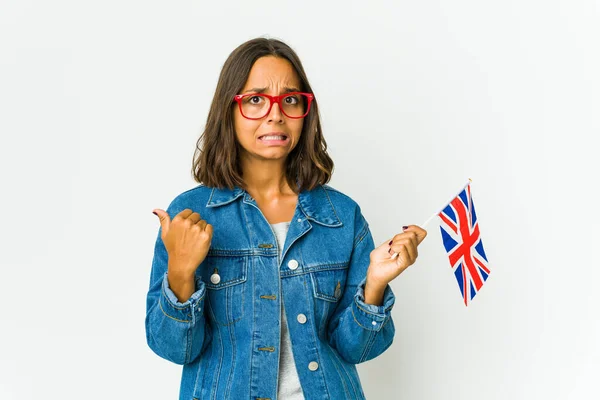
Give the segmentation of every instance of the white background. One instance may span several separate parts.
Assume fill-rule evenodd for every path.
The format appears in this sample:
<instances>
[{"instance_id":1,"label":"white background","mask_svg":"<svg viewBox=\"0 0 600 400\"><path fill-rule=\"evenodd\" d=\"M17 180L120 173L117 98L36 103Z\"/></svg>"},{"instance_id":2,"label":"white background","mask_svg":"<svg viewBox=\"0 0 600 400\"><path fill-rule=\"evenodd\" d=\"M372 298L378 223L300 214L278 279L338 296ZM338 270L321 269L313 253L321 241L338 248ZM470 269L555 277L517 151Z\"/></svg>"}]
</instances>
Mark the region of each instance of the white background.
<instances>
[{"instance_id":1,"label":"white background","mask_svg":"<svg viewBox=\"0 0 600 400\"><path fill-rule=\"evenodd\" d=\"M320 106L324 132L336 169L330 185L357 200L370 224L377 245L400 231L403 224L422 224L472 177L472 193L492 274L470 306L465 308L442 245L437 218L430 223L416 263L391 283L398 299L392 313L397 331L392 347L377 358L358 366L367 398L424 400L537 399L600 399L600 300L597 249L599 240L598 149L600 99L600 6L597 1L483 0L366 2L286 1L223 2L177 1L0 1L0 247L0 399L177 399L181 367L159 358L147 347L144 334L145 298L158 222L151 209L165 208L176 195L196 185L190 171L195 143L203 128L221 66L234 47L256 36L284 39L300 55Z\"/></svg>"}]
</instances>

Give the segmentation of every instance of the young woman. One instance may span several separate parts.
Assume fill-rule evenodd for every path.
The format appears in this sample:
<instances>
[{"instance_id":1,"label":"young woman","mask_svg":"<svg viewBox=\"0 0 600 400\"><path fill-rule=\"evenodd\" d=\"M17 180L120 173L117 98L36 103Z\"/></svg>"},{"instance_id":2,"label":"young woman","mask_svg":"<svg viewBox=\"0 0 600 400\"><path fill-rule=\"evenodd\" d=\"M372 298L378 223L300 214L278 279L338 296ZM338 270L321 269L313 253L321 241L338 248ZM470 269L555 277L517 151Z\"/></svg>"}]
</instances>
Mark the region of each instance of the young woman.
<instances>
[{"instance_id":1,"label":"young woman","mask_svg":"<svg viewBox=\"0 0 600 400\"><path fill-rule=\"evenodd\" d=\"M147 297L146 331L148 345L157 355L183 366L179 399L365 399L355 364L375 358L391 346L395 331L391 313L395 298L389 283L417 259L417 247L428 232L413 224L375 248L369 225L356 201L327 184L334 168L321 129L317 102L297 54L280 40L257 38L242 44L231 53L221 71L204 132L199 138L192 171L199 185L176 196L165 211L157 208L153 211L160 219Z\"/></svg>"}]
</instances>

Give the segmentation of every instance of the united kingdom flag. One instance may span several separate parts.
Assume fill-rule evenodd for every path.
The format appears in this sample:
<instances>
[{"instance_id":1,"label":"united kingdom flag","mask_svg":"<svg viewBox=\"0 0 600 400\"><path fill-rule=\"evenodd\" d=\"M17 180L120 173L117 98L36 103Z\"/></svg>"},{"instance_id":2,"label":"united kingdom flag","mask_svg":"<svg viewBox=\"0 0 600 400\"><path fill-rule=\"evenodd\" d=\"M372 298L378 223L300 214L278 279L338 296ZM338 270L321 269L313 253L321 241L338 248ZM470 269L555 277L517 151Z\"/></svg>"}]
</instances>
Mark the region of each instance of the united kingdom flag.
<instances>
[{"instance_id":1,"label":"united kingdom flag","mask_svg":"<svg viewBox=\"0 0 600 400\"><path fill-rule=\"evenodd\" d=\"M465 306L469 304L487 279L490 271L480 235L479 227L471 195L470 183L438 214L442 220L440 228L444 246L459 286Z\"/></svg>"}]
</instances>

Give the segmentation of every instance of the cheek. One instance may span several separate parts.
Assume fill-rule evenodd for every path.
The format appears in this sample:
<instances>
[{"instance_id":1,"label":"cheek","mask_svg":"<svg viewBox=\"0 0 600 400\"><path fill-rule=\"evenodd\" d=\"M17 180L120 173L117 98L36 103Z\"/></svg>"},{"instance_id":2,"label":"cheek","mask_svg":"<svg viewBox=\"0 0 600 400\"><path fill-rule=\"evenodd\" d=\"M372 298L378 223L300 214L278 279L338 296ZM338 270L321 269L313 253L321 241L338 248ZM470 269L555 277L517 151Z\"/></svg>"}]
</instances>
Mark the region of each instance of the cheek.
<instances>
[{"instance_id":1,"label":"cheek","mask_svg":"<svg viewBox=\"0 0 600 400\"><path fill-rule=\"evenodd\" d=\"M298 137L299 137L302 131L304 123L304 119L300 120L296 120L292 122L291 127L295 136Z\"/></svg>"},{"instance_id":2,"label":"cheek","mask_svg":"<svg viewBox=\"0 0 600 400\"><path fill-rule=\"evenodd\" d=\"M240 115L239 110L235 109L233 113L233 117L234 127L236 133L239 137L239 134L243 128L243 120L242 122L243 117Z\"/></svg>"},{"instance_id":3,"label":"cheek","mask_svg":"<svg viewBox=\"0 0 600 400\"><path fill-rule=\"evenodd\" d=\"M233 120L234 124L234 128L238 139L244 140L244 139L248 140L248 136L252 137L256 129L256 123L241 116L238 110L237 112L234 112Z\"/></svg>"}]
</instances>

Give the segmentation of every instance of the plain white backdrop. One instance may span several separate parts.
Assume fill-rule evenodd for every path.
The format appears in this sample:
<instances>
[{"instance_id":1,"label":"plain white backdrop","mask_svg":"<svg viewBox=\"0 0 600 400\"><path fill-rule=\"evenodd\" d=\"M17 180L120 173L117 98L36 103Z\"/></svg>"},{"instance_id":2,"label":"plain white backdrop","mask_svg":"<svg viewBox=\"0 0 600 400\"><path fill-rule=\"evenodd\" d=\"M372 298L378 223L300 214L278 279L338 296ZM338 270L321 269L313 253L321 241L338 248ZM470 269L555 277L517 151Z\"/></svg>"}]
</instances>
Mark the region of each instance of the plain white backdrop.
<instances>
[{"instance_id":1,"label":"plain white backdrop","mask_svg":"<svg viewBox=\"0 0 600 400\"><path fill-rule=\"evenodd\" d=\"M357 200L370 224L377 245L402 230L402 225L423 223L470 179L483 242L493 272L469 308L464 306L441 241L437 218L426 227L430 234L419 247L419 260L391 283L398 299L392 312L397 332L393 345L379 357L358 366L367 398L421 400L600 399L600 306L598 249L599 238L598 149L600 98L600 6L598 1L537 0L481 1L239 1L105 1L101 2L0 0L0 399L177 399L181 367L157 357L146 345L144 329L145 301L155 237L160 226L152 208L165 208L176 195L196 185L190 173L195 141L202 131L222 64L234 47L258 35L282 39L298 52L319 101L325 136L336 167L330 185Z\"/></svg>"}]
</instances>

